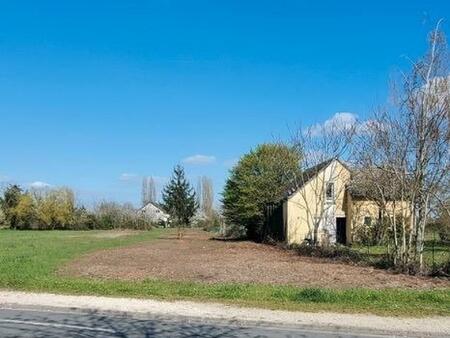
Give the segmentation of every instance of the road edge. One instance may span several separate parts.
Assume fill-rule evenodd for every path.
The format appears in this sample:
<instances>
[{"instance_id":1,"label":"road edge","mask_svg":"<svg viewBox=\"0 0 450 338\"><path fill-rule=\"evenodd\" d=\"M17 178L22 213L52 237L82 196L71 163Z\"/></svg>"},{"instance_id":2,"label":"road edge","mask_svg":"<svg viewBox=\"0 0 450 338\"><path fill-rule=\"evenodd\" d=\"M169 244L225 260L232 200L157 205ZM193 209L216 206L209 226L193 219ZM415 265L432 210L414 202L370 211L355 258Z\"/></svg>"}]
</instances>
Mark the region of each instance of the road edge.
<instances>
[{"instance_id":1,"label":"road edge","mask_svg":"<svg viewBox=\"0 0 450 338\"><path fill-rule=\"evenodd\" d=\"M320 327L330 330L338 330L348 328L355 329L359 331L367 330L371 332L429 335L441 335L446 336L450 335L450 317L405 318L391 317L385 317L367 314L348 314L321 312L300 312L240 307L216 303L200 303L189 301L165 301L149 299L119 298L96 296L84 296L62 295L46 293L33 293L2 290L0 294L0 307L21 306L73 309L106 312L128 313L140 315L148 314L167 317L172 316L188 318L195 318L205 320L221 320L229 322L275 325L296 327L300 326L315 327Z\"/></svg>"}]
</instances>

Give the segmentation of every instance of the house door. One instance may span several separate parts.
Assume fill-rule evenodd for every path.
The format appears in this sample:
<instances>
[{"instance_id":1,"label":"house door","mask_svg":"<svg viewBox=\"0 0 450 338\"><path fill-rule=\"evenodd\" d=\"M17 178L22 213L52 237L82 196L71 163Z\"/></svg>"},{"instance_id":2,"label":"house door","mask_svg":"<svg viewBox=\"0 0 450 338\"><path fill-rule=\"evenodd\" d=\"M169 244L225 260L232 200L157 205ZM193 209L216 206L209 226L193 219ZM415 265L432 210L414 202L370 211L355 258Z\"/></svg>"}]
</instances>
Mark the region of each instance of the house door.
<instances>
[{"instance_id":1,"label":"house door","mask_svg":"<svg viewBox=\"0 0 450 338\"><path fill-rule=\"evenodd\" d=\"M336 242L340 244L346 244L346 218L344 217L338 217L340 218L336 218Z\"/></svg>"}]
</instances>

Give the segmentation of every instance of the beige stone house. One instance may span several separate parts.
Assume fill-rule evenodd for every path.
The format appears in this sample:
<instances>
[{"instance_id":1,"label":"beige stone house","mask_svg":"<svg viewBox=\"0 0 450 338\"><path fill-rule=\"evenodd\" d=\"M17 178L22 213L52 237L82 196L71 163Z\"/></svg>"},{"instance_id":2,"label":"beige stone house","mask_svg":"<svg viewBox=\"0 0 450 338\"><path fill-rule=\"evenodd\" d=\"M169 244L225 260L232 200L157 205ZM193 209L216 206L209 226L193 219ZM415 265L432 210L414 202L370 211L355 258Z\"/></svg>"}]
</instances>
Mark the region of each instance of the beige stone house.
<instances>
[{"instance_id":1,"label":"beige stone house","mask_svg":"<svg viewBox=\"0 0 450 338\"><path fill-rule=\"evenodd\" d=\"M358 194L350 189L351 171L347 165L337 159L332 159L319 164L305 171L302 176L302 183L296 190L289 193L279 206L270 216L276 220L268 227L268 234L274 234L275 238L283 240L290 244L300 244L313 238L317 238L321 243L333 243L350 244L353 239L354 229L358 226L367 225L380 220L382 216L381 210L376 202Z\"/></svg>"},{"instance_id":2,"label":"beige stone house","mask_svg":"<svg viewBox=\"0 0 450 338\"><path fill-rule=\"evenodd\" d=\"M158 224L162 224L165 226L169 226L170 224L170 215L164 211L162 207L156 203L154 202L149 202L145 205L140 209L139 208L139 213L146 217L149 220L154 223Z\"/></svg>"}]
</instances>

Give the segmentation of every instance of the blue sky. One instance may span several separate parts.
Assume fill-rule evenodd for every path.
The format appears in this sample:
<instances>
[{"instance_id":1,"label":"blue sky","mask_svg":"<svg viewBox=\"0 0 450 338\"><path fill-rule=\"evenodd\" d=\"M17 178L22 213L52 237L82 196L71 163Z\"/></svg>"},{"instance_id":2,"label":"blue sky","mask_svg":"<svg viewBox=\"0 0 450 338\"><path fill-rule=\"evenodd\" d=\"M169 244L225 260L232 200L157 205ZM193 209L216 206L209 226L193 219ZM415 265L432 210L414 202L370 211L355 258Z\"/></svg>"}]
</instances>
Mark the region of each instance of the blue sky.
<instances>
[{"instance_id":1,"label":"blue sky","mask_svg":"<svg viewBox=\"0 0 450 338\"><path fill-rule=\"evenodd\" d=\"M405 57L416 58L425 51L427 33L440 18L450 19L450 1L216 1L0 1L0 132L1 138L0 181L17 182L26 187L35 182L69 186L75 189L83 203L104 199L139 203L141 175L154 175L162 183L176 163L184 163L189 176L194 182L199 175L212 176L218 193L234 160L257 144L287 134L288 127L322 123L338 112L349 112L363 118L376 106L387 100L389 75L408 64ZM448 20L442 27L448 32Z\"/></svg>"}]
</instances>

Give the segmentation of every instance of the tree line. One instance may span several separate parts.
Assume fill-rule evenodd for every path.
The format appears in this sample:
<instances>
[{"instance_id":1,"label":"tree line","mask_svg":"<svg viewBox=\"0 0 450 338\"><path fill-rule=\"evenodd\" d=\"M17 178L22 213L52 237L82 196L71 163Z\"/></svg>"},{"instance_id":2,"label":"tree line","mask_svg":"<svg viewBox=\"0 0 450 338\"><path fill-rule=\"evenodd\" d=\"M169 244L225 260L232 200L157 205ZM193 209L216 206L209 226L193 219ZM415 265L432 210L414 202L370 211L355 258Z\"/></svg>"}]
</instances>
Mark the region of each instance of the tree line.
<instances>
[{"instance_id":1,"label":"tree line","mask_svg":"<svg viewBox=\"0 0 450 338\"><path fill-rule=\"evenodd\" d=\"M77 205L74 192L68 188L22 189L19 185L11 184L4 189L0 201L0 228L7 228L21 230L79 230L102 229L149 229L159 224L153 224L151 219L128 203L122 204L114 202L102 201L90 209ZM208 228L214 225L218 217L213 205L214 198L213 194L212 181L206 177L200 177L197 193L193 188L191 184L186 178L184 168L177 164L170 180L165 186L162 192L162 204L157 203L155 181L150 177L144 177L142 188L142 201L143 205L151 202L160 205L171 216L170 225L178 228L178 234L181 239L183 229L190 226L195 222L197 226Z\"/></svg>"},{"instance_id":2,"label":"tree line","mask_svg":"<svg viewBox=\"0 0 450 338\"><path fill-rule=\"evenodd\" d=\"M34 190L23 190L19 185L8 185L0 198L0 227L21 230L82 230L105 229L150 229L154 225L141 214L137 213L131 205L112 202L100 202L91 210L76 204L75 195L70 188L61 188Z\"/></svg>"}]
</instances>

